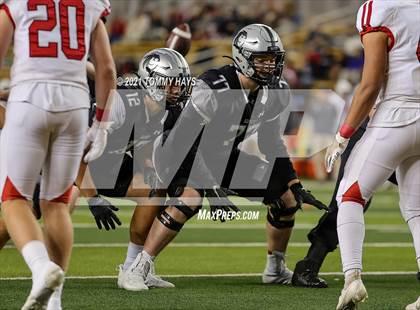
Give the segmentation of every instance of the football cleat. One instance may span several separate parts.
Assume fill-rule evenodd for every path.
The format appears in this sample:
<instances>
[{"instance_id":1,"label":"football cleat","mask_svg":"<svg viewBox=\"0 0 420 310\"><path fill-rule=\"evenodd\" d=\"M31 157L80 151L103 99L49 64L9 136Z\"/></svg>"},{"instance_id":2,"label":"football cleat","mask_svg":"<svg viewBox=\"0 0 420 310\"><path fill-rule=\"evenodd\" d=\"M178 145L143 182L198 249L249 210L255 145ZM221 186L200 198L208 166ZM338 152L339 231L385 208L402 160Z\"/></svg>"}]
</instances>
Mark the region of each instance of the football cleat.
<instances>
[{"instance_id":1,"label":"football cleat","mask_svg":"<svg viewBox=\"0 0 420 310\"><path fill-rule=\"evenodd\" d=\"M155 270L154 262L150 260L151 264L150 272L147 274L145 282L148 287L151 288L174 288L175 286L173 283L166 281L162 279L158 276L156 275Z\"/></svg>"},{"instance_id":2,"label":"football cleat","mask_svg":"<svg viewBox=\"0 0 420 310\"><path fill-rule=\"evenodd\" d=\"M129 269L125 270L122 269L122 265L118 266L119 272L117 285L121 288L132 291L137 291L146 290L149 288L172 288L176 286L169 282L162 279L155 274L155 270L154 263L151 259L147 259L140 253Z\"/></svg>"},{"instance_id":3,"label":"football cleat","mask_svg":"<svg viewBox=\"0 0 420 310\"><path fill-rule=\"evenodd\" d=\"M413 303L406 306L405 310L420 310L420 295L417 300Z\"/></svg>"},{"instance_id":4,"label":"football cleat","mask_svg":"<svg viewBox=\"0 0 420 310\"><path fill-rule=\"evenodd\" d=\"M61 304L61 300L60 299L56 299L52 297L51 297L48 303L46 310L62 310Z\"/></svg>"},{"instance_id":5,"label":"football cleat","mask_svg":"<svg viewBox=\"0 0 420 310\"><path fill-rule=\"evenodd\" d=\"M144 257L141 251L138 255L132 264L127 270L123 271L121 266L118 281L121 285L121 287L127 290L132 291L137 291L148 290L148 286L145 283L145 274L146 274L144 270L147 266ZM121 278L120 276L121 273Z\"/></svg>"},{"instance_id":6,"label":"football cleat","mask_svg":"<svg viewBox=\"0 0 420 310\"><path fill-rule=\"evenodd\" d=\"M365 301L368 297L366 289L361 279L359 278L353 280L347 287L343 288L337 305L336 310L349 310L358 309L358 304Z\"/></svg>"},{"instance_id":7,"label":"football cleat","mask_svg":"<svg viewBox=\"0 0 420 310\"><path fill-rule=\"evenodd\" d=\"M319 288L327 288L328 286L325 280L318 277L318 273L314 262L309 260L302 260L297 263L293 274L292 281L292 285L300 287Z\"/></svg>"},{"instance_id":8,"label":"football cleat","mask_svg":"<svg viewBox=\"0 0 420 310\"><path fill-rule=\"evenodd\" d=\"M117 280L117 284L118 288L123 288L123 284L125 277L125 271L123 269L123 264L121 264L117 266L118 276Z\"/></svg>"},{"instance_id":9,"label":"football cleat","mask_svg":"<svg viewBox=\"0 0 420 310\"><path fill-rule=\"evenodd\" d=\"M265 269L262 276L262 282L268 284L290 284L293 274L287 267L285 263L284 255L277 252L278 251L273 251L273 254L267 254L267 261Z\"/></svg>"},{"instance_id":10,"label":"football cleat","mask_svg":"<svg viewBox=\"0 0 420 310\"><path fill-rule=\"evenodd\" d=\"M31 292L21 310L43 310L47 309L48 302L51 296L54 292L56 288L60 286L64 281L64 272L59 266L52 262L48 262L44 270L40 271L40 276L33 276L33 286Z\"/></svg>"}]
</instances>

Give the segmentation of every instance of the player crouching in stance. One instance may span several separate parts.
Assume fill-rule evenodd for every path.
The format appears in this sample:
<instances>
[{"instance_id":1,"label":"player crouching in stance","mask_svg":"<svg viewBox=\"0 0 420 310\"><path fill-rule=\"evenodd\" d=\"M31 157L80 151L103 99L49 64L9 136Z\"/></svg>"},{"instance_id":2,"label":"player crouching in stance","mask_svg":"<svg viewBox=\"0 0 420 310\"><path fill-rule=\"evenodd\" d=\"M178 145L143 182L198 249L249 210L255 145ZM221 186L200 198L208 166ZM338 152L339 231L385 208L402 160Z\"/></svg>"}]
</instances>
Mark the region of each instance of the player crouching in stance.
<instances>
[{"instance_id":1,"label":"player crouching in stance","mask_svg":"<svg viewBox=\"0 0 420 310\"><path fill-rule=\"evenodd\" d=\"M61 295L64 273L69 263L73 240L73 231L68 209L68 201L83 153L88 121L89 95L86 79L86 61L90 49L97 68L97 99L99 108L104 109L111 89L115 88L115 68L105 27L100 18L110 11L108 1L59 1L43 1L41 6L38 1L6 1L0 8L0 64L4 58L13 38L14 59L11 74L11 90L6 110L6 120L1 136L1 194L3 216L9 233L32 273L32 289L22 309L46 309L52 294ZM101 155L106 143L106 131L102 128L101 114L99 110L95 127L88 132L92 144L84 159L90 161ZM45 240L30 207L33 191L42 169L42 181L40 196L45 232ZM39 25L46 21L53 26L44 31L38 31ZM77 34L69 33L68 22L75 24ZM68 11L77 11L77 21L71 21ZM61 305L53 304L50 309L60 309Z\"/></svg>"},{"instance_id":2,"label":"player crouching in stance","mask_svg":"<svg viewBox=\"0 0 420 310\"><path fill-rule=\"evenodd\" d=\"M154 264L154 258L169 244L182 228L185 222L194 216L201 207L203 198L207 197L212 211L222 210L226 212L240 210L230 201L228 196L233 194L266 204L268 208L267 223L268 249L267 266L263 275L263 283L289 284L293 273L285 266L285 253L294 223L294 216L303 201L321 208L326 207L303 188L296 175L281 137L281 113L289 103L289 91L286 82L281 79L285 51L276 32L266 25L254 24L241 29L233 40L232 51L235 64L207 71L198 79L190 98L173 129L158 138L154 145L153 161L157 174L167 190L170 199L166 203L166 207L155 219L146 240L143 250L126 271L127 289L134 290L142 290L146 288L147 280ZM258 144L267 161L239 150L238 146L246 137L258 132ZM242 187L234 188L235 192L229 189L234 171L240 173L239 179L247 183ZM222 164L227 162L227 168Z\"/></svg>"},{"instance_id":3,"label":"player crouching in stance","mask_svg":"<svg viewBox=\"0 0 420 310\"><path fill-rule=\"evenodd\" d=\"M365 232L363 210L365 204L379 187L396 171L400 198L400 209L412 233L419 271L420 269L420 85L417 80L420 75L420 64L419 45L420 29L418 25L419 1L368 1L360 7L357 18L357 27L361 35L364 48L365 60L361 82L355 93L351 107L343 126L336 136L336 141L327 149L326 162L327 170L331 171L334 162L344 151L351 136L367 116L376 102L376 110L368 125L366 132L356 145L347 162L342 180L339 187L337 198L339 206L337 220L337 227L345 284L338 301L337 310L356 309L358 304L366 299L368 295L361 278L363 241ZM416 309L413 303L407 309Z\"/></svg>"},{"instance_id":4,"label":"player crouching in stance","mask_svg":"<svg viewBox=\"0 0 420 310\"><path fill-rule=\"evenodd\" d=\"M133 184L126 191L125 197L129 199L138 198L138 204L133 214L130 225L130 239L124 264L119 266L118 287L130 290L138 290L133 284L129 271L133 262L142 250L154 220L161 210L161 206L165 204L166 190L156 190L158 181L151 160L151 151L153 143L157 136L165 130L169 130L173 127L190 95L192 83L189 66L183 56L175 50L164 48L158 48L147 53L139 63L138 74L142 87L141 92L137 91L141 104L135 107L125 104L127 119L129 114L135 114L134 108L144 117L136 116L136 121L141 117L145 121L135 122L142 128L134 130L133 149L134 154L130 157L125 157L123 165L127 165L130 160L132 162L128 166L133 167L133 162L141 161L139 169L134 176L135 180L126 173L120 177L120 184ZM164 280L155 275L153 263L141 289L146 289L150 287L161 288L170 288L175 286L171 283ZM114 131L109 138L109 148L113 145L114 136L118 132ZM112 193L108 193L98 189L98 193L113 197ZM132 126L126 119L125 123ZM108 156L106 150L104 156ZM125 96L121 95L124 101Z\"/></svg>"}]
</instances>

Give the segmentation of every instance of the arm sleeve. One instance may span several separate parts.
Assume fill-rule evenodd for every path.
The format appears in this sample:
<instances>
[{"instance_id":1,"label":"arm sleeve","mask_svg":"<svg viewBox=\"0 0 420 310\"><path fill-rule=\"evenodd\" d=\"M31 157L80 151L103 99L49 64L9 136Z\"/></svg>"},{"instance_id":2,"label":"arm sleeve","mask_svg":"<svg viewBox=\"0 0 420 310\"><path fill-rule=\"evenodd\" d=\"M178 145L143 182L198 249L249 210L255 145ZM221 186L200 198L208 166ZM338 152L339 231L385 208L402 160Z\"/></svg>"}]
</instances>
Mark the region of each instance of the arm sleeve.
<instances>
[{"instance_id":1,"label":"arm sleeve","mask_svg":"<svg viewBox=\"0 0 420 310\"><path fill-rule=\"evenodd\" d=\"M356 27L361 37L367 33L374 32L382 32L386 33L390 40L390 45L387 51L390 51L395 43L395 34L392 30L392 25L394 18L395 12L395 8L386 1L375 1L371 0L365 2L359 9L357 15L356 23Z\"/></svg>"}]
</instances>

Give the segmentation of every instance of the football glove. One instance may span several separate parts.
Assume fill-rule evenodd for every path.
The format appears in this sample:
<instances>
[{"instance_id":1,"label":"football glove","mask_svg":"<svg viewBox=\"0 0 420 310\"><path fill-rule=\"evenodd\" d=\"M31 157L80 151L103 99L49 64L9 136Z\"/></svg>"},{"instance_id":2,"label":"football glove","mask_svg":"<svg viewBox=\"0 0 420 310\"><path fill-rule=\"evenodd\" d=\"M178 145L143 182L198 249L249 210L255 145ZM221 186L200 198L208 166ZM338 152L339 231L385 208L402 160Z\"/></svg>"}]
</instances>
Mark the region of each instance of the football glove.
<instances>
[{"instance_id":1,"label":"football glove","mask_svg":"<svg viewBox=\"0 0 420 310\"><path fill-rule=\"evenodd\" d=\"M313 206L321 210L324 210L329 211L328 207L318 200L312 195L310 191L305 189L300 182L294 184L290 186L290 190L291 190L297 203L300 204L305 203Z\"/></svg>"},{"instance_id":2,"label":"football glove","mask_svg":"<svg viewBox=\"0 0 420 310\"><path fill-rule=\"evenodd\" d=\"M101 229L103 225L107 231L111 228L115 231L115 223L121 226L121 222L117 216L114 212L120 210L108 201L98 195L94 197L88 199L89 208L95 219L98 228Z\"/></svg>"},{"instance_id":3,"label":"football glove","mask_svg":"<svg viewBox=\"0 0 420 310\"><path fill-rule=\"evenodd\" d=\"M238 194L231 190L221 187L216 187L216 186L211 189L205 189L205 196L208 200L211 212L211 216L214 221L220 219L221 222L225 222L226 213L231 212L238 212L241 210L231 202L228 197L229 195L233 196L237 196Z\"/></svg>"},{"instance_id":4,"label":"football glove","mask_svg":"<svg viewBox=\"0 0 420 310\"><path fill-rule=\"evenodd\" d=\"M337 133L334 142L328 147L325 158L325 166L328 173L331 173L332 170L336 161L341 155L345 150L349 142L349 139L341 136L340 133Z\"/></svg>"},{"instance_id":5,"label":"football glove","mask_svg":"<svg viewBox=\"0 0 420 310\"><path fill-rule=\"evenodd\" d=\"M88 163L100 157L103 153L107 144L107 140L108 130L112 124L112 122L100 122L97 120L95 120L92 125L89 129L87 133L85 147L86 149L89 145L89 149L84 158L84 163Z\"/></svg>"}]
</instances>

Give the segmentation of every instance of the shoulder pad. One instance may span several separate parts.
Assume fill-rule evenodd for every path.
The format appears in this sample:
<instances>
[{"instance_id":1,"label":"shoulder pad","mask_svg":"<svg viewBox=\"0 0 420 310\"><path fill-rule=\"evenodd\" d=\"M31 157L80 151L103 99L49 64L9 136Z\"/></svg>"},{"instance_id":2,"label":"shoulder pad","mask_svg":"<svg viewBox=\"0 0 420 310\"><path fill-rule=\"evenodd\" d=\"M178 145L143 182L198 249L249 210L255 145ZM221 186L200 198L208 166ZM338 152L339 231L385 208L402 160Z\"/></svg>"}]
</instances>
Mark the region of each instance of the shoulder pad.
<instances>
[{"instance_id":1,"label":"shoulder pad","mask_svg":"<svg viewBox=\"0 0 420 310\"><path fill-rule=\"evenodd\" d=\"M360 34L364 34L378 27L389 27L395 10L395 3L392 1L375 1L371 0L365 2L359 9L357 15L356 26Z\"/></svg>"},{"instance_id":2,"label":"shoulder pad","mask_svg":"<svg viewBox=\"0 0 420 310\"><path fill-rule=\"evenodd\" d=\"M237 75L236 70L233 66L228 65L217 69L211 69L202 74L199 78L205 82L210 88L219 90L226 89L239 89L241 88L239 80Z\"/></svg>"}]
</instances>

